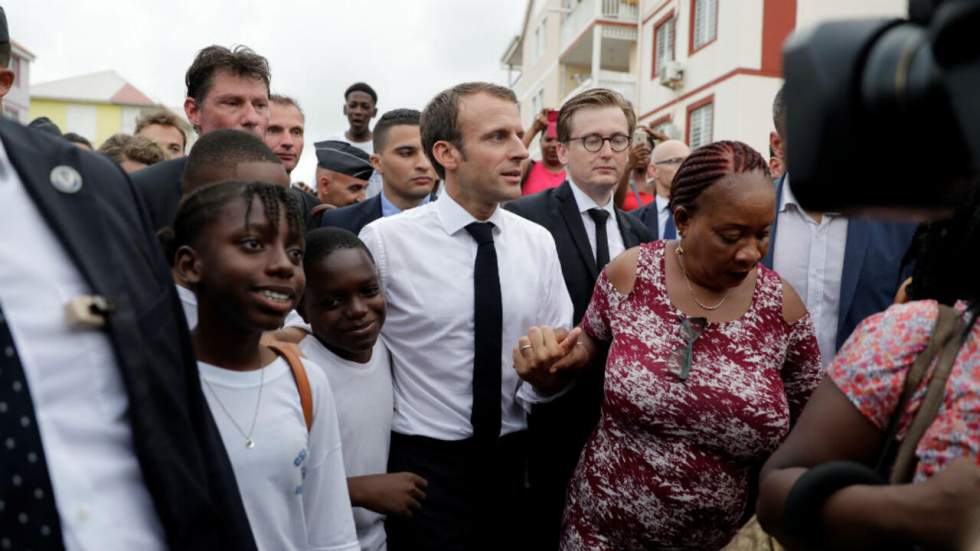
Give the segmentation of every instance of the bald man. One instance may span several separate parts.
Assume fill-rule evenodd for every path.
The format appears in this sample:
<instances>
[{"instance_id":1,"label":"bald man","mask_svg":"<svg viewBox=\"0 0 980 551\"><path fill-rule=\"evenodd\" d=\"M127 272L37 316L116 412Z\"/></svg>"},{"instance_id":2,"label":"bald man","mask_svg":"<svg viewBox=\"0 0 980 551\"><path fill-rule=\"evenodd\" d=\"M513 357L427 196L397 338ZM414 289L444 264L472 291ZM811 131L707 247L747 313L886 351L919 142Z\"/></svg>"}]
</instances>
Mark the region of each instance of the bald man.
<instances>
[{"instance_id":1,"label":"bald man","mask_svg":"<svg viewBox=\"0 0 980 551\"><path fill-rule=\"evenodd\" d=\"M655 201L631 213L645 224L655 239L673 239L677 237L672 217L667 207L670 195L671 183L680 165L692 151L684 142L677 140L667 140L657 145L651 154L647 174L648 178L654 182L655 194Z\"/></svg>"}]
</instances>

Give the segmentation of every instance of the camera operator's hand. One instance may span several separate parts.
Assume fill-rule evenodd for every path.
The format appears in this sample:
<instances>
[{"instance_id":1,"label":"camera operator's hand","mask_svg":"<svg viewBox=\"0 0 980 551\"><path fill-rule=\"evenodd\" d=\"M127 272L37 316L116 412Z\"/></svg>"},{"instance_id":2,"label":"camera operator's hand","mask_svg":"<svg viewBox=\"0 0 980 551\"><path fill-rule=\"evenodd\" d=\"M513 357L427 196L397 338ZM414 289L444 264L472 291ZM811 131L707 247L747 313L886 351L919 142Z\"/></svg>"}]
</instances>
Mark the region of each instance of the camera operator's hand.
<instances>
[{"instance_id":1,"label":"camera operator's hand","mask_svg":"<svg viewBox=\"0 0 980 551\"><path fill-rule=\"evenodd\" d=\"M959 549L963 538L967 537L971 522L980 511L980 466L975 458L961 458L952 462L941 472L924 482L910 485L905 493L905 500L911 504L912 517L906 520L907 525L914 526L915 541L924 544L926 548Z\"/></svg>"},{"instance_id":2,"label":"camera operator's hand","mask_svg":"<svg viewBox=\"0 0 980 551\"><path fill-rule=\"evenodd\" d=\"M547 128L548 124L548 113L552 110L549 108L543 108L537 115L533 121L530 130L533 135L539 132L543 131Z\"/></svg>"}]
</instances>

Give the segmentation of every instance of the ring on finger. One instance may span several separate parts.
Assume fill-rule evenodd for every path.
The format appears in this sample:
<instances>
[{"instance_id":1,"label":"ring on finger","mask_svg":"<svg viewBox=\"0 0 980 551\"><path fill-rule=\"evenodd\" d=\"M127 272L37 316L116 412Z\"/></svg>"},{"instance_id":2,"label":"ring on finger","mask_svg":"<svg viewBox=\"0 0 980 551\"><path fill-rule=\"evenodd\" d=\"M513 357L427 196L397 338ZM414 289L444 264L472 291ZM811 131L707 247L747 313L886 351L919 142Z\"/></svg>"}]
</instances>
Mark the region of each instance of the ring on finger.
<instances>
[{"instance_id":1,"label":"ring on finger","mask_svg":"<svg viewBox=\"0 0 980 551\"><path fill-rule=\"evenodd\" d=\"M519 350L523 353L523 352L532 348L532 345L528 344L527 344L520 346Z\"/></svg>"}]
</instances>

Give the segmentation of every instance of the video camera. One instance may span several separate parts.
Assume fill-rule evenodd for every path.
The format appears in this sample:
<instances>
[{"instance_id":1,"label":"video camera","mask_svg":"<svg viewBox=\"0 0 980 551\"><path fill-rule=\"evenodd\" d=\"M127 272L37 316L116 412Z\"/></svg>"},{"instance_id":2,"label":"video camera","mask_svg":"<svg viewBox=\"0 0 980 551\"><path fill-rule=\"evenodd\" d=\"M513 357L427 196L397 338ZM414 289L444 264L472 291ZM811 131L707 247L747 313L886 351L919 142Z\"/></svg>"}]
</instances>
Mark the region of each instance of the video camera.
<instances>
[{"instance_id":1,"label":"video camera","mask_svg":"<svg viewBox=\"0 0 980 551\"><path fill-rule=\"evenodd\" d=\"M807 210L922 218L940 215L963 203L980 180L980 0L909 0L909 20L852 20L829 22L795 32L784 45L785 99L787 114L787 160L795 197Z\"/></svg>"}]
</instances>

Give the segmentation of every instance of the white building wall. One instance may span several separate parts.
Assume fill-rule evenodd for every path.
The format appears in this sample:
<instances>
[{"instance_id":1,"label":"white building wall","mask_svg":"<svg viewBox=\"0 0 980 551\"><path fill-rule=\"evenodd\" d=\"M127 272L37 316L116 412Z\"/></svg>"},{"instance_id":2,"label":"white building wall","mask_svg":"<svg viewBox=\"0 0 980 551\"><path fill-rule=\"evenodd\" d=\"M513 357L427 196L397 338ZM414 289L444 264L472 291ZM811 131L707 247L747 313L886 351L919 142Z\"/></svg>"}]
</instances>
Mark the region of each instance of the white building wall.
<instances>
[{"instance_id":1,"label":"white building wall","mask_svg":"<svg viewBox=\"0 0 980 551\"><path fill-rule=\"evenodd\" d=\"M907 17L907 8L908 0L798 0L797 7L797 28L827 20L866 17Z\"/></svg>"}]
</instances>

